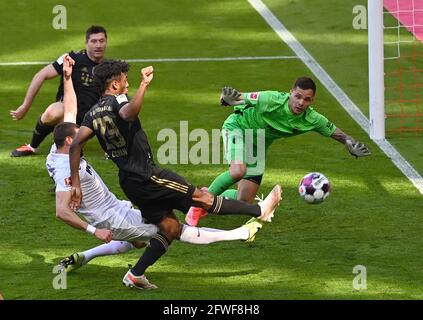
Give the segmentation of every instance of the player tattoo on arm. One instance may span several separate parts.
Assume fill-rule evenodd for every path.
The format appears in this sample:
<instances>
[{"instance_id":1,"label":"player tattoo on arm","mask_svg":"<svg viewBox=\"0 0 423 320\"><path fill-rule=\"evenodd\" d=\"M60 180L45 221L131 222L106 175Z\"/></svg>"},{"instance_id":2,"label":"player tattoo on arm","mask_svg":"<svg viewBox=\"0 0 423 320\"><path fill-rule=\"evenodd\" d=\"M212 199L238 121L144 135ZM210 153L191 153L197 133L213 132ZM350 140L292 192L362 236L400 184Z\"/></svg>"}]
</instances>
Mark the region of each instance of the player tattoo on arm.
<instances>
[{"instance_id":1,"label":"player tattoo on arm","mask_svg":"<svg viewBox=\"0 0 423 320\"><path fill-rule=\"evenodd\" d=\"M344 144L349 153L353 156L358 157L368 156L372 154L371 153L367 146L365 144L355 140L355 139L348 135L338 128L337 128L333 134L330 136L334 139Z\"/></svg>"},{"instance_id":2,"label":"player tattoo on arm","mask_svg":"<svg viewBox=\"0 0 423 320\"><path fill-rule=\"evenodd\" d=\"M343 144L345 144L347 140L352 140L350 141L355 142L355 139L343 132L341 129L337 128L336 128L335 132L331 135L331 139L332 138L337 141Z\"/></svg>"}]
</instances>

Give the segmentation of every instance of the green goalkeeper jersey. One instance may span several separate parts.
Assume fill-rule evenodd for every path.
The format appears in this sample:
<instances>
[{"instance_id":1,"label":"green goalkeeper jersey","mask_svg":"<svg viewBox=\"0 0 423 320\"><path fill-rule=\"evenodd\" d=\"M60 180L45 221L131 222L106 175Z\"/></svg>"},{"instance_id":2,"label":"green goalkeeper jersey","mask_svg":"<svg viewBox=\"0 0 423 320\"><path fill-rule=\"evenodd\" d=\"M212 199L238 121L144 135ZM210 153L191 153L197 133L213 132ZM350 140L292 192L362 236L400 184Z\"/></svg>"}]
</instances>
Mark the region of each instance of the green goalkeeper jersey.
<instances>
[{"instance_id":1,"label":"green goalkeeper jersey","mask_svg":"<svg viewBox=\"0 0 423 320\"><path fill-rule=\"evenodd\" d=\"M255 92L243 93L245 104L236 106L234 108L237 115L237 123L240 129L265 129L266 144L270 144L274 140L284 137L289 137L311 131L315 131L327 137L331 136L337 127L331 122L327 118L310 107L304 112L298 115L293 114L289 108L288 103L290 94L288 93L273 91Z\"/></svg>"}]
</instances>

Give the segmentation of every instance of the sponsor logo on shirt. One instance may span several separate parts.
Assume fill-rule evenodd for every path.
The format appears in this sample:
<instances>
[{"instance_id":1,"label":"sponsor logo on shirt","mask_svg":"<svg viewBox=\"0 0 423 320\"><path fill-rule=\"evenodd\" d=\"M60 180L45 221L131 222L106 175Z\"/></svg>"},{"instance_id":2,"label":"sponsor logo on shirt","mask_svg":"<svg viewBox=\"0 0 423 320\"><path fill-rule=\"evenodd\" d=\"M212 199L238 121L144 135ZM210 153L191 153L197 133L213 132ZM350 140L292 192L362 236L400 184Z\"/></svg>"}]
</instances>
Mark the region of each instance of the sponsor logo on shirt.
<instances>
[{"instance_id":1,"label":"sponsor logo on shirt","mask_svg":"<svg viewBox=\"0 0 423 320\"><path fill-rule=\"evenodd\" d=\"M81 70L81 83L84 87L85 86L89 87L93 81L93 75L91 74L90 73L87 67L83 67Z\"/></svg>"},{"instance_id":2,"label":"sponsor logo on shirt","mask_svg":"<svg viewBox=\"0 0 423 320\"><path fill-rule=\"evenodd\" d=\"M249 100L258 100L259 94L259 92L251 92L253 93L249 93Z\"/></svg>"}]
</instances>

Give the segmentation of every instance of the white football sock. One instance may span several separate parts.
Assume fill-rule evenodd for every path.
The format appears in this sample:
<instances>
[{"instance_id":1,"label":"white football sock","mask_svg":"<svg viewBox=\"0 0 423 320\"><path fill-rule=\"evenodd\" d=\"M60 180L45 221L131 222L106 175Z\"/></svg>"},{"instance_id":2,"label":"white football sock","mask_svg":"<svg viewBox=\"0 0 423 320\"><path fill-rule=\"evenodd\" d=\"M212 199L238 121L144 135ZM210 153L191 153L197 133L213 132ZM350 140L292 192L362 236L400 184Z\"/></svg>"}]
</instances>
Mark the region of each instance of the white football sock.
<instances>
[{"instance_id":1,"label":"white football sock","mask_svg":"<svg viewBox=\"0 0 423 320\"><path fill-rule=\"evenodd\" d=\"M101 256L118 254L127 252L128 251L134 249L134 246L130 243L126 241L114 241L104 244L98 246L87 250L81 253L84 255L84 264L88 263L91 260L96 257Z\"/></svg>"},{"instance_id":2,"label":"white football sock","mask_svg":"<svg viewBox=\"0 0 423 320\"><path fill-rule=\"evenodd\" d=\"M184 224L182 232L180 237L180 241L189 243L194 244L207 244L215 242L223 241L238 240L244 240L248 239L249 235L249 230L243 226L236 229L226 231L226 230L215 229L209 228L200 228L188 226Z\"/></svg>"}]
</instances>

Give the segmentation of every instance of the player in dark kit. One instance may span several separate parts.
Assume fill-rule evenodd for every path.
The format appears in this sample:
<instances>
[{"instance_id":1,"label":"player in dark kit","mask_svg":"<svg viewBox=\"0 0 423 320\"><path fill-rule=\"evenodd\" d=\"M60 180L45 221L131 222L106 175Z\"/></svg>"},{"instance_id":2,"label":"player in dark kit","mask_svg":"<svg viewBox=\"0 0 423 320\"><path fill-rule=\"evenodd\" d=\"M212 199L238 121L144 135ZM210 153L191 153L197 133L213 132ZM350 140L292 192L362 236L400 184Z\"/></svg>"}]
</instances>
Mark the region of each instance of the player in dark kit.
<instances>
[{"instance_id":1,"label":"player in dark kit","mask_svg":"<svg viewBox=\"0 0 423 320\"><path fill-rule=\"evenodd\" d=\"M38 120L30 144L26 144L12 151L11 156L16 157L26 156L34 154L36 149L41 143L54 129L55 125L63 121L64 111L62 100L63 100L63 57L67 54L64 54L53 63L46 66L35 75L29 87L23 103L18 109L9 112L14 120L19 120L23 118L30 108L33 101L44 81L62 75L56 98L56 102L50 104ZM93 68L103 60L107 44L107 32L102 26L91 26L86 32L86 49L76 52L70 52L69 55L75 62L74 70L72 78L78 103L77 108L77 124L81 123L85 114L92 106L98 102L100 95L93 85Z\"/></svg>"},{"instance_id":2,"label":"player in dark kit","mask_svg":"<svg viewBox=\"0 0 423 320\"><path fill-rule=\"evenodd\" d=\"M148 282L144 275L146 269L161 257L174 239L178 239L181 233L182 226L174 213L173 208L186 213L191 205L195 204L211 213L220 214L241 214L253 216L261 221L270 222L276 207L281 199L281 187L277 184L262 203L254 205L239 201L226 199L197 188L175 173L166 169L162 169L155 164L147 137L138 118L147 88L153 78L153 67L148 67L141 70L142 80L133 100L129 101L126 95L128 91L127 73L130 67L126 62L112 60L105 61L95 68L94 84L102 91L102 96L97 104L87 112L80 128L70 147L70 156L72 191L72 206L74 210L80 206L82 196L78 171L82 146L95 134L104 150L119 168L119 179L120 185L128 198L141 209L147 221L156 225L161 229L150 241L149 245L135 266L127 272L123 279L124 285L144 289L157 288Z\"/></svg>"}]
</instances>

